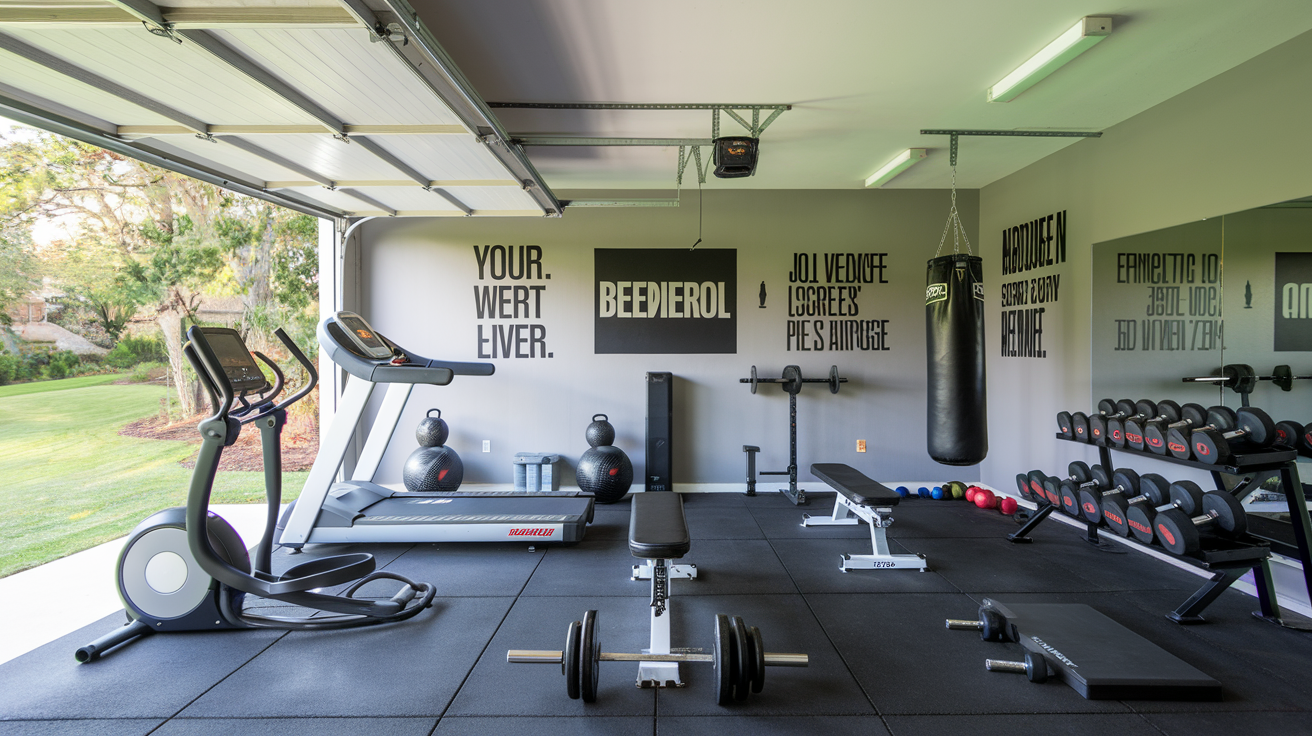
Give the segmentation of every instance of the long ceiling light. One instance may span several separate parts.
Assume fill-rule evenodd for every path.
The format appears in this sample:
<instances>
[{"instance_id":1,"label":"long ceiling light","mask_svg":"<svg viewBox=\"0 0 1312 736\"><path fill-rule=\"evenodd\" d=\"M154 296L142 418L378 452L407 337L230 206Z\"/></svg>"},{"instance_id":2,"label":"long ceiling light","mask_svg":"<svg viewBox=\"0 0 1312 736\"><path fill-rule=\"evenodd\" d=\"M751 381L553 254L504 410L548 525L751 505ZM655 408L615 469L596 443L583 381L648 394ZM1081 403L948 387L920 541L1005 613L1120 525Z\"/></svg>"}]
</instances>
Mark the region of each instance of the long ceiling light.
<instances>
[{"instance_id":1,"label":"long ceiling light","mask_svg":"<svg viewBox=\"0 0 1312 736\"><path fill-rule=\"evenodd\" d=\"M906 149L896 156L877 171L865 180L865 188L878 187L889 181L919 161L926 157L926 149L920 148Z\"/></svg>"},{"instance_id":2,"label":"long ceiling light","mask_svg":"<svg viewBox=\"0 0 1312 736\"><path fill-rule=\"evenodd\" d=\"M1047 76L1108 36L1112 30L1112 19L1108 17L1085 17L988 90L988 99L992 102L1007 102L1013 99Z\"/></svg>"}]
</instances>

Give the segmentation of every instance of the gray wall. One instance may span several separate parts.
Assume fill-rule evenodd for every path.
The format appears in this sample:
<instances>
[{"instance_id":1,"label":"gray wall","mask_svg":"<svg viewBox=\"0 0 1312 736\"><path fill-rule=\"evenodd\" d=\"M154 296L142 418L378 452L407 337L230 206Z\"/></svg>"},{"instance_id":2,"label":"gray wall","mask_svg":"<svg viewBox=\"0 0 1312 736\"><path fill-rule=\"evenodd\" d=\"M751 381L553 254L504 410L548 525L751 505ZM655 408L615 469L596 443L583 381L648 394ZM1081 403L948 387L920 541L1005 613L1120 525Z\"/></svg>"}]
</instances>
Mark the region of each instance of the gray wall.
<instances>
[{"instance_id":1,"label":"gray wall","mask_svg":"<svg viewBox=\"0 0 1312 736\"><path fill-rule=\"evenodd\" d=\"M1060 301L1051 307L1047 359L991 357L989 365L991 454L982 466L983 481L1009 487L1015 474L1037 467L1053 472L1075 458L1095 462L1096 452L1053 440L1057 410L1089 410L1096 398L1091 391L1091 272L1093 244L1312 194L1312 139L1305 134L1307 120L1312 119L1312 96L1301 93L1312 70L1312 35L1305 34L1105 131L1104 137L1075 144L981 190L981 229L987 276L995 275L1003 229L1053 211L1068 211L1068 262L1042 272L1062 273L1064 286ZM991 335L997 332L1000 294L988 290ZM969 167L968 150L960 166Z\"/></svg>"},{"instance_id":2,"label":"gray wall","mask_svg":"<svg viewBox=\"0 0 1312 736\"><path fill-rule=\"evenodd\" d=\"M415 445L410 431L426 409L439 406L451 426L453 446L465 462L467 483L508 483L515 452L557 452L573 463L586 448L582 435L594 412L608 414L640 478L644 460L645 372L669 371L676 375L675 484L687 491L691 484L740 484L744 474L743 444L761 445L760 468L781 469L787 465L788 397L776 386L763 386L755 397L738 380L755 364L762 376L778 376L786 364L798 364L807 376L823 377L834 363L849 381L835 397L822 385L806 385L798 400L799 462L804 480L811 462L845 462L883 480L977 479L977 468L950 469L930 461L925 450L925 363L923 301L926 262L937 249L950 202L945 191L706 191L703 248L737 249L737 354L597 355L593 345L593 249L598 248L689 248L698 236L698 206L691 196L678 208L571 209L560 219L454 219L376 220L363 225L362 282L356 307L383 333L425 356L476 361L478 325L535 321L546 326L550 358L494 360L498 372L491 378L459 377L447 388L417 387L382 469L381 482L397 481L402 461ZM790 352L786 348L788 278L795 252L887 252L886 284L865 284L858 299L861 319L888 319L888 351ZM545 273L540 320L478 320L473 295L479 276L473 245L541 245ZM974 242L978 217L978 192L961 192L958 205ZM763 280L768 293L766 309L757 308L757 294ZM868 440L868 453L856 453L856 440ZM481 453L482 440L491 440L491 453Z\"/></svg>"}]
</instances>

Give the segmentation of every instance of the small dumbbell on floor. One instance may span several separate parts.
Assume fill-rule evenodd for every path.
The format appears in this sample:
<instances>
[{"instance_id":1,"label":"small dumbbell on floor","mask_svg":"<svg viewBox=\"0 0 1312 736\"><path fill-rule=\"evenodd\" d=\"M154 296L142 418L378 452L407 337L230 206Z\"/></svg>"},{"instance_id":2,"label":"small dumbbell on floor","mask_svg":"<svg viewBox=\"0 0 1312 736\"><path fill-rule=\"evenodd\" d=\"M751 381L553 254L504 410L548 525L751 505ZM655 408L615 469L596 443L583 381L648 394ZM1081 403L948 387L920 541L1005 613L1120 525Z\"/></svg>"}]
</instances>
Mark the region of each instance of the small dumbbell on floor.
<instances>
[{"instance_id":1,"label":"small dumbbell on floor","mask_svg":"<svg viewBox=\"0 0 1312 736\"><path fill-rule=\"evenodd\" d=\"M717 676L716 703L724 706L732 700L745 700L749 693L760 693L763 687L766 667L808 667L809 655L765 652L759 628L746 626L741 618L717 614L715 618L714 654L688 653L660 654L602 652L597 629L597 611L588 610L581 621L574 621L568 626L565 650L508 650L506 662L521 664L560 664L566 679L567 695L572 699L581 699L589 703L597 701L599 662L606 661L662 662L689 662L712 663Z\"/></svg>"},{"instance_id":2,"label":"small dumbbell on floor","mask_svg":"<svg viewBox=\"0 0 1312 736\"><path fill-rule=\"evenodd\" d=\"M985 659L985 669L991 671L1007 672L1025 674L1030 682L1040 684L1047 681L1048 675L1048 667L1045 657L1035 652L1026 650L1022 662L991 659Z\"/></svg>"},{"instance_id":3,"label":"small dumbbell on floor","mask_svg":"<svg viewBox=\"0 0 1312 736\"><path fill-rule=\"evenodd\" d=\"M946 628L952 630L978 630L982 640L997 642L1007 641L1009 637L1008 620L997 610L983 605L979 610L977 620L945 619Z\"/></svg>"}]
</instances>

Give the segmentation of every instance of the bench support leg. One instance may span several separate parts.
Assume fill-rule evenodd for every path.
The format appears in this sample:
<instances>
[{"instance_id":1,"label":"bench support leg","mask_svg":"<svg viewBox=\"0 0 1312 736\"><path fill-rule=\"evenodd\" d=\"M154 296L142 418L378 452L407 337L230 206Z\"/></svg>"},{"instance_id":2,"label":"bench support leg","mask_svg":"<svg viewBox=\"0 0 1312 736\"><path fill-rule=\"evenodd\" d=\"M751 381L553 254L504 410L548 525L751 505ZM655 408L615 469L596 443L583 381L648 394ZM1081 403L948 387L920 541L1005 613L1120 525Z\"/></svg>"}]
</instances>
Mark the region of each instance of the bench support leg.
<instances>
[{"instance_id":1,"label":"bench support leg","mask_svg":"<svg viewBox=\"0 0 1312 736\"><path fill-rule=\"evenodd\" d=\"M895 554L891 552L886 535L886 530L893 522L890 508L874 508L856 504L839 492L836 496L835 507L829 518L803 514L802 526L848 526L857 524L864 520L869 524L871 532L872 555L842 555L840 565L841 571L884 569L916 569L924 572L927 568L927 562L922 554Z\"/></svg>"},{"instance_id":2,"label":"bench support leg","mask_svg":"<svg viewBox=\"0 0 1312 736\"><path fill-rule=\"evenodd\" d=\"M651 617L649 647L643 651L649 654L671 654L671 613L669 609L670 592L668 582L674 578L692 579L696 577L696 565L675 565L672 560L657 559L633 567L633 580L651 579ZM685 687L680 677L678 662L659 662L641 661L639 665L636 685L640 688Z\"/></svg>"}]
</instances>

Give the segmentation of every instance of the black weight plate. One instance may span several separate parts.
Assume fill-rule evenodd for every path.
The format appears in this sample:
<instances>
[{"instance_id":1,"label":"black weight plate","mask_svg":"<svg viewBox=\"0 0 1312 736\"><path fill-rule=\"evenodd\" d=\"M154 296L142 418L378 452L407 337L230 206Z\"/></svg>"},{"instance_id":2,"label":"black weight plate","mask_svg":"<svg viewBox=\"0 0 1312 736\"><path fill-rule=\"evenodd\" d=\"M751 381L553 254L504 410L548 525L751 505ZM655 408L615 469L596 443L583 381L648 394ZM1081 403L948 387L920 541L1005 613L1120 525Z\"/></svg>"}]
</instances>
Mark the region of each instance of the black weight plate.
<instances>
[{"instance_id":1,"label":"black weight plate","mask_svg":"<svg viewBox=\"0 0 1312 736\"><path fill-rule=\"evenodd\" d=\"M1074 431L1071 422L1072 419L1070 413L1062 411L1056 415L1059 432L1065 437L1069 439L1074 438Z\"/></svg>"},{"instance_id":2,"label":"black weight plate","mask_svg":"<svg viewBox=\"0 0 1312 736\"><path fill-rule=\"evenodd\" d=\"M979 620L981 624L980 635L982 640L987 641L1000 642L1005 640L1007 618L995 609L982 606L979 610Z\"/></svg>"},{"instance_id":3,"label":"black weight plate","mask_svg":"<svg viewBox=\"0 0 1312 736\"><path fill-rule=\"evenodd\" d=\"M1030 485L1031 496L1033 500L1037 501L1041 499L1046 499L1046 494L1043 489L1043 485L1048 477L1040 470L1033 470L1027 475Z\"/></svg>"},{"instance_id":4,"label":"black weight plate","mask_svg":"<svg viewBox=\"0 0 1312 736\"><path fill-rule=\"evenodd\" d=\"M1060 509L1062 505L1061 498L1060 484L1064 482L1054 477L1049 477L1044 480L1042 485L1045 495L1049 503L1056 506Z\"/></svg>"},{"instance_id":5,"label":"black weight plate","mask_svg":"<svg viewBox=\"0 0 1312 736\"><path fill-rule=\"evenodd\" d=\"M803 377L799 366L793 365L789 365L784 368L782 375L782 387L785 393L795 395L799 393L803 384Z\"/></svg>"},{"instance_id":6,"label":"black weight plate","mask_svg":"<svg viewBox=\"0 0 1312 736\"><path fill-rule=\"evenodd\" d=\"M1027 475L1023 474L1017 474L1016 479L1018 491L1021 497L1026 500L1034 500L1030 488L1029 479Z\"/></svg>"},{"instance_id":7,"label":"black weight plate","mask_svg":"<svg viewBox=\"0 0 1312 736\"><path fill-rule=\"evenodd\" d=\"M1174 401L1170 400L1164 400L1157 403L1157 414L1156 416L1170 423L1180 420L1182 410L1180 405Z\"/></svg>"},{"instance_id":8,"label":"black weight plate","mask_svg":"<svg viewBox=\"0 0 1312 736\"><path fill-rule=\"evenodd\" d=\"M567 639L562 659L562 672L566 679L567 693L569 698L577 700L580 696L580 674L579 663L581 627L581 621L572 621L567 630Z\"/></svg>"},{"instance_id":9,"label":"black weight plate","mask_svg":"<svg viewBox=\"0 0 1312 736\"><path fill-rule=\"evenodd\" d=\"M1297 448L1299 439L1304 433L1304 428L1302 424L1289 420L1285 420L1275 424L1275 432L1274 443L1286 447L1293 449Z\"/></svg>"},{"instance_id":10,"label":"black weight plate","mask_svg":"<svg viewBox=\"0 0 1312 736\"><path fill-rule=\"evenodd\" d=\"M1146 399L1136 402L1135 408L1135 416L1141 420L1151 418L1158 416L1158 411L1156 403Z\"/></svg>"},{"instance_id":11,"label":"black weight plate","mask_svg":"<svg viewBox=\"0 0 1312 736\"><path fill-rule=\"evenodd\" d=\"M1109 418L1107 422L1107 437L1109 442L1116 447L1124 447L1126 443L1125 438L1124 426L1121 419L1113 418Z\"/></svg>"},{"instance_id":12,"label":"black weight plate","mask_svg":"<svg viewBox=\"0 0 1312 736\"><path fill-rule=\"evenodd\" d=\"M1224 431L1236 428L1238 419L1235 411L1223 405L1217 405L1207 409L1207 424L1219 430Z\"/></svg>"},{"instance_id":13,"label":"black weight plate","mask_svg":"<svg viewBox=\"0 0 1312 736\"><path fill-rule=\"evenodd\" d=\"M1083 483L1092 479L1091 469L1087 464L1081 461L1073 461L1068 466L1068 479L1075 481L1077 483Z\"/></svg>"},{"instance_id":14,"label":"black weight plate","mask_svg":"<svg viewBox=\"0 0 1312 736\"><path fill-rule=\"evenodd\" d=\"M730 619L733 632L733 660L731 670L732 679L733 699L739 701L744 700L748 697L751 677L751 654L747 638L747 632L746 627L741 617L735 616Z\"/></svg>"},{"instance_id":15,"label":"black weight plate","mask_svg":"<svg viewBox=\"0 0 1312 736\"><path fill-rule=\"evenodd\" d=\"M1142 419L1127 419L1124 423L1124 429L1126 445L1135 450L1142 451L1144 447L1143 423Z\"/></svg>"},{"instance_id":16,"label":"black weight plate","mask_svg":"<svg viewBox=\"0 0 1312 736\"><path fill-rule=\"evenodd\" d=\"M580 693L584 702L589 703L596 702L598 691L599 662L600 646L596 627L597 615L597 610L589 610L585 614L582 624L582 630L580 640L579 668L580 672Z\"/></svg>"},{"instance_id":17,"label":"black weight plate","mask_svg":"<svg viewBox=\"0 0 1312 736\"><path fill-rule=\"evenodd\" d=\"M1115 413L1116 409L1116 402L1109 397L1098 402L1097 408L1099 413L1105 416Z\"/></svg>"},{"instance_id":18,"label":"black weight plate","mask_svg":"<svg viewBox=\"0 0 1312 736\"><path fill-rule=\"evenodd\" d=\"M1169 509L1157 515L1154 520L1154 528L1157 539L1166 550L1177 555L1189 554L1197 551L1200 547L1200 536L1198 530L1187 515L1177 509Z\"/></svg>"},{"instance_id":19,"label":"black weight plate","mask_svg":"<svg viewBox=\"0 0 1312 736\"><path fill-rule=\"evenodd\" d=\"M1266 412L1256 407L1243 407L1238 410L1237 416L1238 428L1248 433L1247 440L1258 446L1268 446L1275 440L1275 424Z\"/></svg>"},{"instance_id":20,"label":"black weight plate","mask_svg":"<svg viewBox=\"0 0 1312 736\"><path fill-rule=\"evenodd\" d=\"M1080 517L1080 513L1079 509L1080 503L1078 492L1075 485L1069 481L1061 481L1059 488L1061 510L1073 517Z\"/></svg>"},{"instance_id":21,"label":"black weight plate","mask_svg":"<svg viewBox=\"0 0 1312 736\"><path fill-rule=\"evenodd\" d=\"M1118 418L1123 418L1134 415L1136 412L1134 401L1127 399L1123 399L1117 402L1116 406Z\"/></svg>"},{"instance_id":22,"label":"black weight plate","mask_svg":"<svg viewBox=\"0 0 1312 736\"><path fill-rule=\"evenodd\" d=\"M1071 415L1071 424L1074 435L1074 439L1081 442L1089 442L1088 416L1081 412L1076 412Z\"/></svg>"},{"instance_id":23,"label":"black weight plate","mask_svg":"<svg viewBox=\"0 0 1312 736\"><path fill-rule=\"evenodd\" d=\"M751 651L752 670L750 683L752 692L758 694L762 691L765 677L765 650L762 637L758 628L754 626L748 628L748 638Z\"/></svg>"},{"instance_id":24,"label":"black weight plate","mask_svg":"<svg viewBox=\"0 0 1312 736\"><path fill-rule=\"evenodd\" d=\"M840 382L840 377L836 365L832 365L828 381L830 390L832 394L836 394L839 392Z\"/></svg>"},{"instance_id":25,"label":"black weight plate","mask_svg":"<svg viewBox=\"0 0 1312 736\"><path fill-rule=\"evenodd\" d=\"M1216 516L1214 523L1217 529L1230 535L1237 536L1243 535L1247 530L1246 513L1241 502L1228 492L1220 491L1208 492L1203 498L1202 505L1203 512L1210 515L1215 512Z\"/></svg>"},{"instance_id":26,"label":"black weight plate","mask_svg":"<svg viewBox=\"0 0 1312 736\"><path fill-rule=\"evenodd\" d=\"M1156 507L1166 504L1169 499L1169 492L1170 482L1163 476L1153 473L1148 473L1140 477L1139 484L1140 493L1147 497L1149 505Z\"/></svg>"},{"instance_id":27,"label":"black weight plate","mask_svg":"<svg viewBox=\"0 0 1312 736\"><path fill-rule=\"evenodd\" d=\"M1178 459L1188 460L1191 454L1190 443L1186 430L1179 428L1171 428L1167 434L1167 449L1170 454Z\"/></svg>"},{"instance_id":28,"label":"black weight plate","mask_svg":"<svg viewBox=\"0 0 1312 736\"><path fill-rule=\"evenodd\" d=\"M1045 658L1040 654L1026 649L1024 656L1024 660L1026 664L1027 676L1030 681L1036 684L1040 684L1046 682L1048 675L1048 668Z\"/></svg>"},{"instance_id":29,"label":"black weight plate","mask_svg":"<svg viewBox=\"0 0 1312 736\"><path fill-rule=\"evenodd\" d=\"M1097 483L1097 488L1102 489L1111 488L1112 482L1105 468L1099 464L1095 464L1090 469L1091 480Z\"/></svg>"},{"instance_id":30,"label":"black weight plate","mask_svg":"<svg viewBox=\"0 0 1312 736\"><path fill-rule=\"evenodd\" d=\"M1167 452L1167 438L1165 429L1166 425L1163 422L1157 421L1145 425L1143 434L1145 447L1152 452L1159 455L1165 455Z\"/></svg>"},{"instance_id":31,"label":"black weight plate","mask_svg":"<svg viewBox=\"0 0 1312 736\"><path fill-rule=\"evenodd\" d=\"M1133 496L1138 495L1140 482L1140 478L1138 473L1132 469L1128 468L1121 468L1114 471L1112 479L1112 487L1119 490L1127 496Z\"/></svg>"},{"instance_id":32,"label":"black weight plate","mask_svg":"<svg viewBox=\"0 0 1312 736\"><path fill-rule=\"evenodd\" d=\"M1206 423L1207 415L1207 411L1202 405L1195 403L1187 403L1181 407L1181 421L1188 421L1190 426L1197 427Z\"/></svg>"},{"instance_id":33,"label":"black weight plate","mask_svg":"<svg viewBox=\"0 0 1312 736\"><path fill-rule=\"evenodd\" d=\"M1201 429L1193 432L1190 436L1191 447L1195 459L1201 462L1209 464L1216 464L1222 461L1224 456L1229 456L1229 443L1219 431L1211 429Z\"/></svg>"},{"instance_id":34,"label":"black weight plate","mask_svg":"<svg viewBox=\"0 0 1312 736\"><path fill-rule=\"evenodd\" d=\"M750 381L751 393L756 395L759 382L756 365L751 366Z\"/></svg>"},{"instance_id":35,"label":"black weight plate","mask_svg":"<svg viewBox=\"0 0 1312 736\"><path fill-rule=\"evenodd\" d=\"M1144 503L1132 505L1127 511L1125 517L1131 533L1137 540L1145 544L1151 544L1154 534L1152 521L1153 509L1145 506Z\"/></svg>"},{"instance_id":36,"label":"black weight plate","mask_svg":"<svg viewBox=\"0 0 1312 736\"><path fill-rule=\"evenodd\" d=\"M732 698L732 688L733 682L730 671L732 658L731 645L732 637L728 617L722 614L716 614L715 620L714 645L714 667L717 677L717 681L715 701L717 705L728 705Z\"/></svg>"},{"instance_id":37,"label":"black weight plate","mask_svg":"<svg viewBox=\"0 0 1312 736\"><path fill-rule=\"evenodd\" d=\"M1127 537L1131 534L1126 518L1127 500L1122 496L1114 495L1105 498L1102 503L1102 517L1108 527L1120 536Z\"/></svg>"},{"instance_id":38,"label":"black weight plate","mask_svg":"<svg viewBox=\"0 0 1312 736\"><path fill-rule=\"evenodd\" d=\"M1192 481L1184 480L1172 484L1168 490L1169 502L1187 516L1191 517L1199 513L1204 495L1202 488Z\"/></svg>"},{"instance_id":39,"label":"black weight plate","mask_svg":"<svg viewBox=\"0 0 1312 736\"><path fill-rule=\"evenodd\" d=\"M1095 444L1105 444L1106 440L1107 426L1107 419L1100 415L1093 415L1088 418L1087 423L1089 441Z\"/></svg>"},{"instance_id":40,"label":"black weight plate","mask_svg":"<svg viewBox=\"0 0 1312 736\"><path fill-rule=\"evenodd\" d=\"M1080 515L1085 520L1096 525L1102 521L1101 493L1094 489L1084 488L1079 491L1078 495Z\"/></svg>"}]
</instances>

